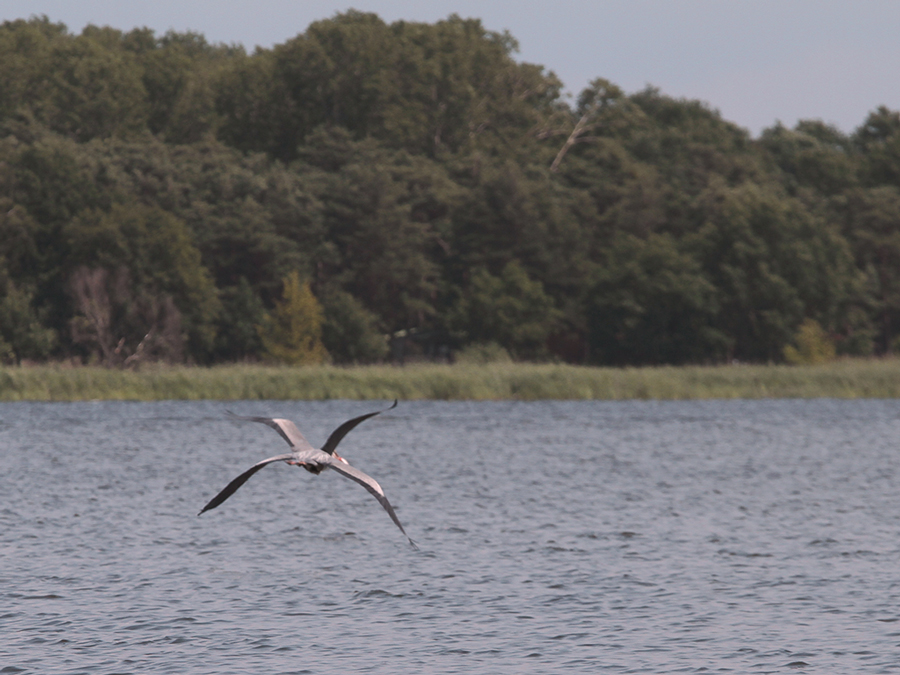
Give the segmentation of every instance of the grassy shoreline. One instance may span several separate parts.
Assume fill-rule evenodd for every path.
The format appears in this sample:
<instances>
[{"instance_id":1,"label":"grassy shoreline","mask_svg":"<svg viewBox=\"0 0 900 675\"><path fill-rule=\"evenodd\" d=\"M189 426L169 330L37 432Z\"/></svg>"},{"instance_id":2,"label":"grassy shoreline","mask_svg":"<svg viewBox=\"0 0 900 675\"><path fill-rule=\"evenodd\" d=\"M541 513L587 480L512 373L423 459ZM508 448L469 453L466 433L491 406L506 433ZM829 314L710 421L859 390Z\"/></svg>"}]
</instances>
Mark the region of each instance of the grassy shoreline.
<instances>
[{"instance_id":1,"label":"grassy shoreline","mask_svg":"<svg viewBox=\"0 0 900 675\"><path fill-rule=\"evenodd\" d=\"M297 368L254 365L230 365L209 367L153 366L134 371L54 365L0 367L0 401L158 400L331 399L380 399L495 400L586 399L605 400L644 399L670 400L740 398L900 398L900 359L841 360L818 366L750 365L621 368L601 368L548 364L528 364L372 366L346 368L329 366Z\"/></svg>"}]
</instances>

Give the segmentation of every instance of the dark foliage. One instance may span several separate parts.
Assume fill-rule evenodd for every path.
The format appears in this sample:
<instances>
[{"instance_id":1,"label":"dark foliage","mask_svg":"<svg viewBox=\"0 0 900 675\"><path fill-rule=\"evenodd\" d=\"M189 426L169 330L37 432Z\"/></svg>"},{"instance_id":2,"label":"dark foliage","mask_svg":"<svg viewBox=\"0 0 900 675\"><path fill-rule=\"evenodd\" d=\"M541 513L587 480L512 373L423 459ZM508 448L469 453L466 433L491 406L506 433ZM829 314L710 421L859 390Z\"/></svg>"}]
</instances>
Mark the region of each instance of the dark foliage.
<instances>
[{"instance_id":1,"label":"dark foliage","mask_svg":"<svg viewBox=\"0 0 900 675\"><path fill-rule=\"evenodd\" d=\"M802 325L814 320L840 353L885 353L900 345L900 113L879 107L849 136L816 120L769 128L757 140L701 102L673 99L651 88L628 96L608 80L596 79L571 107L560 97L561 82L540 67L515 61L515 39L454 15L434 24L384 21L372 14L351 11L313 24L302 34L270 50L208 44L202 35L87 27L77 36L45 17L0 24L0 358L6 361L74 357L122 366L153 359L204 363L262 358L261 332L289 277L307 280L322 309L321 334L325 349L338 363L363 363L487 344L519 358L622 365L780 360Z\"/></svg>"}]
</instances>

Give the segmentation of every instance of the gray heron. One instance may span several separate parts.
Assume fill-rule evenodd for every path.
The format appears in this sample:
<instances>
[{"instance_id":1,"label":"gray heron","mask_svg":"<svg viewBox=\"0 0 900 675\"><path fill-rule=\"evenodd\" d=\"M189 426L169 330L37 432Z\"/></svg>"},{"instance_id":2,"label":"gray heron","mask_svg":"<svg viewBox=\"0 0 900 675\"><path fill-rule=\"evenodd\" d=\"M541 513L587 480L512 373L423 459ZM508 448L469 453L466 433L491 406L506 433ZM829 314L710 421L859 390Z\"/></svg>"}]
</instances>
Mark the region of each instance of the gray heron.
<instances>
[{"instance_id":1,"label":"gray heron","mask_svg":"<svg viewBox=\"0 0 900 675\"><path fill-rule=\"evenodd\" d=\"M360 484L376 498L413 547L418 547L405 531L378 482L363 472L349 465L347 461L336 452L336 447L346 434L363 421L397 406L397 399L394 403L388 408L356 417L345 422L333 431L321 449L316 449L307 441L293 422L286 419L236 415L227 410L230 416L236 419L263 423L273 428L289 445L292 451L262 460L234 479L203 507L198 515L217 507L225 501L259 470L271 463L282 461L289 465L300 466L314 474L318 474L327 469L331 469Z\"/></svg>"}]
</instances>

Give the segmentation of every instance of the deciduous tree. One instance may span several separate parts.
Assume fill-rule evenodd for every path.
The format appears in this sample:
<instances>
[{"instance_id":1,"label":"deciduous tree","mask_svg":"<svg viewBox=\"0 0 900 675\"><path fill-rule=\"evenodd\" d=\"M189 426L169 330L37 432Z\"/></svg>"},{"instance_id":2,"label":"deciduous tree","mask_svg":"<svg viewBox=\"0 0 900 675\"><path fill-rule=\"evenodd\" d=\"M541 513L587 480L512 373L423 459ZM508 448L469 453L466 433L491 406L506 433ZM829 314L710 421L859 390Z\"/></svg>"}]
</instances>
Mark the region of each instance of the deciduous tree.
<instances>
[{"instance_id":1,"label":"deciduous tree","mask_svg":"<svg viewBox=\"0 0 900 675\"><path fill-rule=\"evenodd\" d=\"M321 341L322 329L322 309L312 292L308 281L301 283L299 273L295 271L284 279L282 298L265 318L259 329L263 347L267 356L273 360L293 365L313 365L321 363L329 357Z\"/></svg>"}]
</instances>

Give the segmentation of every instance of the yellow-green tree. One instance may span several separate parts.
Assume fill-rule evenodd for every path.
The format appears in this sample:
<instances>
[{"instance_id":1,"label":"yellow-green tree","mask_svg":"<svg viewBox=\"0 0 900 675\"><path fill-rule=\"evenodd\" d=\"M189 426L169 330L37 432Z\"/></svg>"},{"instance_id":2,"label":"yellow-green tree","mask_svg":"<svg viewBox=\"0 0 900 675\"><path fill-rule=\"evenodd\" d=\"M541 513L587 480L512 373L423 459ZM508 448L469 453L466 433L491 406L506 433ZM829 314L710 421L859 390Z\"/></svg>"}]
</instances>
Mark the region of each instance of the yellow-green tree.
<instances>
[{"instance_id":1,"label":"yellow-green tree","mask_svg":"<svg viewBox=\"0 0 900 675\"><path fill-rule=\"evenodd\" d=\"M833 342L817 321L807 317L800 326L794 338L795 345L785 345L784 350L784 355L787 362L793 365L812 365L829 362L835 358L835 347Z\"/></svg>"},{"instance_id":2,"label":"yellow-green tree","mask_svg":"<svg viewBox=\"0 0 900 675\"><path fill-rule=\"evenodd\" d=\"M293 365L311 365L321 363L328 358L328 353L321 342L323 312L320 304L311 291L309 282L301 283L299 273L295 271L282 280L283 284L282 299L266 317L262 325L258 327L260 336L266 355L273 360Z\"/></svg>"}]
</instances>

